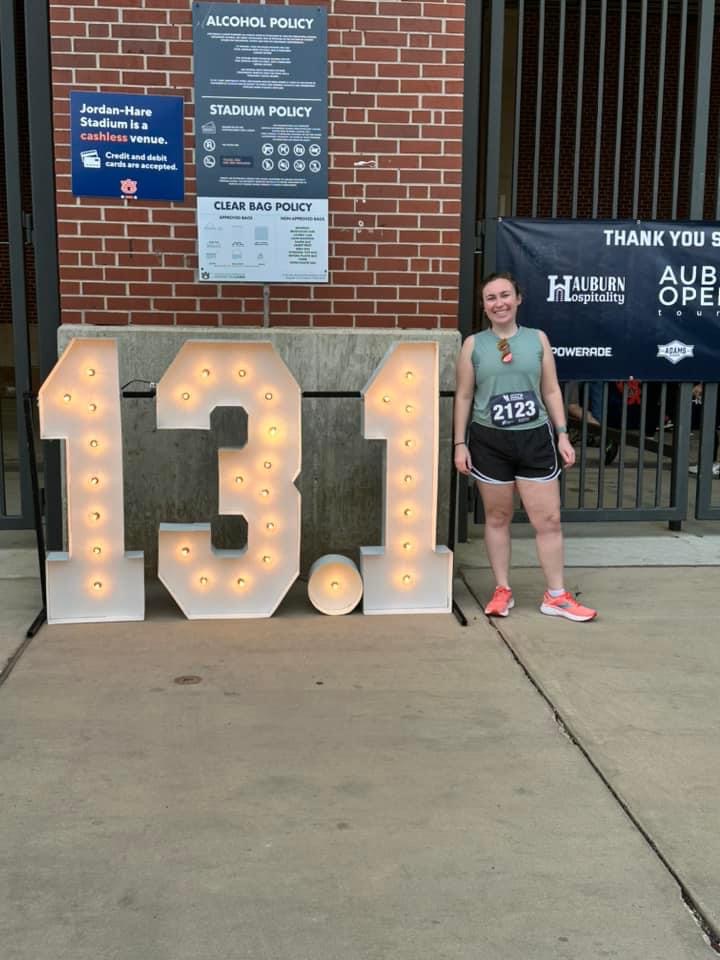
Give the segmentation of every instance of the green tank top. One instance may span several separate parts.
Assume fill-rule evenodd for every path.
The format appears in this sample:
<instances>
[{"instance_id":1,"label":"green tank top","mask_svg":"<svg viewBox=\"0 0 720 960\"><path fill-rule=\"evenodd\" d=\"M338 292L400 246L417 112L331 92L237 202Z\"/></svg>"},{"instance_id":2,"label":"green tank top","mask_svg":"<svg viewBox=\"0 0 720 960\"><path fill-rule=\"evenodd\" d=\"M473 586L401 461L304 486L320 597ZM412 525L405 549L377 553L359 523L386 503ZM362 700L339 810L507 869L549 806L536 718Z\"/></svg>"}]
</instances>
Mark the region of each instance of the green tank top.
<instances>
[{"instance_id":1,"label":"green tank top","mask_svg":"<svg viewBox=\"0 0 720 960\"><path fill-rule=\"evenodd\" d=\"M543 349L538 330L521 326L515 335L508 339L512 354L512 362L503 364L501 351L497 348L498 337L489 328L475 335L472 359L475 376L475 387L472 420L482 425L512 430L530 429L547 423L549 419L540 391ZM531 394L537 405L537 417L525 422L512 423L514 417L532 414Z\"/></svg>"}]
</instances>

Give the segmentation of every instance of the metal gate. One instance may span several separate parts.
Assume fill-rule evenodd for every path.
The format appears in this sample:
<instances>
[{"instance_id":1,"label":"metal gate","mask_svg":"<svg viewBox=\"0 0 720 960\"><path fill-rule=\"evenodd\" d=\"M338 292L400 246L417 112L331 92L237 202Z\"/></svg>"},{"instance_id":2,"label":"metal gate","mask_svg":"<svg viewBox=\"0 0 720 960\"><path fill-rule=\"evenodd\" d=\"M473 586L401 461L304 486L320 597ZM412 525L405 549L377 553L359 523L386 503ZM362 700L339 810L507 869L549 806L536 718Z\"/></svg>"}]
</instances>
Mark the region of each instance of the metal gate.
<instances>
[{"instance_id":1,"label":"metal gate","mask_svg":"<svg viewBox=\"0 0 720 960\"><path fill-rule=\"evenodd\" d=\"M466 3L465 122L463 160L463 205L460 292L460 329L466 335L482 325L477 280L495 268L497 220L503 216L557 218L699 220L720 219L719 113L720 91L720 21L714 0L480 0ZM641 400L643 421L632 430L624 419L615 431L592 429L580 422L574 437L579 446L579 477L563 484L563 515L566 520L665 519L676 525L687 516L689 492L696 493L696 516L720 518L720 507L713 507L712 465L715 430L715 385L708 385L705 415L693 430L692 384L644 385ZM647 390L660 395L661 417L656 429L646 430ZM700 455L698 486L688 480L688 464L693 456ZM604 384L604 403L614 385Z\"/></svg>"},{"instance_id":2,"label":"metal gate","mask_svg":"<svg viewBox=\"0 0 720 960\"><path fill-rule=\"evenodd\" d=\"M23 396L48 373L57 358L56 331L59 320L48 22L47 5L26 0L0 0L0 507L0 530L30 528L34 525ZM57 444L45 444L43 454L48 542L55 547L60 545L60 515L59 452Z\"/></svg>"}]
</instances>

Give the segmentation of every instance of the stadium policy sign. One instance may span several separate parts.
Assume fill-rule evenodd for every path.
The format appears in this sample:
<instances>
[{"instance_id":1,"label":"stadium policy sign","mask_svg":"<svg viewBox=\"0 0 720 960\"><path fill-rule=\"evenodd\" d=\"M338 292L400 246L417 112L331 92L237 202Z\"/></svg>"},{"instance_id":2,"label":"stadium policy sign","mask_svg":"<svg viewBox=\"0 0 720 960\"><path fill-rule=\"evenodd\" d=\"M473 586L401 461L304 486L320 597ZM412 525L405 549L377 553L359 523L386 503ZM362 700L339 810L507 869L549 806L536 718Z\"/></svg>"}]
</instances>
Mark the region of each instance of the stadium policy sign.
<instances>
[{"instance_id":1,"label":"stadium policy sign","mask_svg":"<svg viewBox=\"0 0 720 960\"><path fill-rule=\"evenodd\" d=\"M194 2L193 14L199 279L203 281L320 283L328 281L328 199L327 12L324 7Z\"/></svg>"},{"instance_id":2,"label":"stadium policy sign","mask_svg":"<svg viewBox=\"0 0 720 960\"><path fill-rule=\"evenodd\" d=\"M690 222L500 219L497 234L497 270L511 272L518 280L524 300L519 319L526 325L542 329L549 335L561 380L599 380L716 381L720 367L720 223Z\"/></svg>"},{"instance_id":3,"label":"stadium policy sign","mask_svg":"<svg viewBox=\"0 0 720 960\"><path fill-rule=\"evenodd\" d=\"M271 617L300 572L300 494L294 483L301 469L301 390L270 342L186 341L156 387L158 429L210 429L210 413L219 406L243 407L248 417L247 443L218 450L218 513L244 516L248 524L247 543L239 549L214 549L208 522L160 524L158 575L188 619ZM399 343L391 347L362 392L364 437L385 442L382 545L360 547L360 574L350 559L332 553L314 562L308 580L308 594L313 605L324 614L350 613L362 597L364 614L451 612L452 552L435 542L436 528L439 419L438 344L428 341ZM123 466L117 340L84 337L71 341L38 394L41 437L64 440L67 496L67 550L48 552L46 563L48 623L138 620L145 618L143 553L124 550Z\"/></svg>"}]
</instances>

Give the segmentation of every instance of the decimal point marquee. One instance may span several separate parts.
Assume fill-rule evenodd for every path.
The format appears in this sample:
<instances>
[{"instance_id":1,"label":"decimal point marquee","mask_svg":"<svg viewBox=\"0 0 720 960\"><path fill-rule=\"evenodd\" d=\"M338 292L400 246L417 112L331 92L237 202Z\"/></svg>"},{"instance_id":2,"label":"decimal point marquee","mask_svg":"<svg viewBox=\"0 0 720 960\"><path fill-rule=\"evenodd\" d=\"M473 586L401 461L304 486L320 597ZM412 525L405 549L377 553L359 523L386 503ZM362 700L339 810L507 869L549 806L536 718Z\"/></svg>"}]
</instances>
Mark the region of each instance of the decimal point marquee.
<instances>
[{"instance_id":1,"label":"decimal point marquee","mask_svg":"<svg viewBox=\"0 0 720 960\"><path fill-rule=\"evenodd\" d=\"M220 406L243 407L248 417L247 443L218 450L218 513L247 518L248 542L242 550L217 550L211 544L210 523L160 524L158 575L188 619L271 617L299 574L301 505L295 482L301 467L301 390L270 342L186 341L157 385L157 428L209 430L212 410ZM432 341L397 344L391 348L363 392L364 437L385 440L382 546L360 548L362 577L350 559L335 554L322 557L312 567L308 583L309 598L319 611L333 615L350 612L363 599L363 613L450 612L452 553L435 543L438 453L438 345ZM48 622L56 623L144 619L143 553L124 553L122 447L117 342L109 338L73 339L39 392L41 437L66 441L67 551L47 554Z\"/></svg>"}]
</instances>

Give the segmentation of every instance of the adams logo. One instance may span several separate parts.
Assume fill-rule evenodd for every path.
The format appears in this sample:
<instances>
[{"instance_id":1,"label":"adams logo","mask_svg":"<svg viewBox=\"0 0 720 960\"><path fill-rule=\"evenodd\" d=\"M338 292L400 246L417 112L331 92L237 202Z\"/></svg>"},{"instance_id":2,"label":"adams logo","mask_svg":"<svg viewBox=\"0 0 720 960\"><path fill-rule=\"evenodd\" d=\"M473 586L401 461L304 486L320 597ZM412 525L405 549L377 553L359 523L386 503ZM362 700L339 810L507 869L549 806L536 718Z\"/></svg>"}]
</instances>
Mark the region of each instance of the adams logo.
<instances>
[{"instance_id":1,"label":"adams logo","mask_svg":"<svg viewBox=\"0 0 720 960\"><path fill-rule=\"evenodd\" d=\"M657 344L657 357L661 357L667 359L671 364L675 365L685 358L694 357L694 345L688 345L676 339L665 344Z\"/></svg>"}]
</instances>

